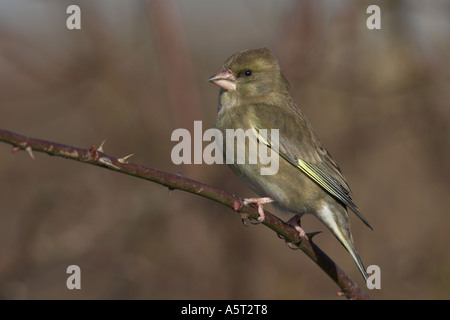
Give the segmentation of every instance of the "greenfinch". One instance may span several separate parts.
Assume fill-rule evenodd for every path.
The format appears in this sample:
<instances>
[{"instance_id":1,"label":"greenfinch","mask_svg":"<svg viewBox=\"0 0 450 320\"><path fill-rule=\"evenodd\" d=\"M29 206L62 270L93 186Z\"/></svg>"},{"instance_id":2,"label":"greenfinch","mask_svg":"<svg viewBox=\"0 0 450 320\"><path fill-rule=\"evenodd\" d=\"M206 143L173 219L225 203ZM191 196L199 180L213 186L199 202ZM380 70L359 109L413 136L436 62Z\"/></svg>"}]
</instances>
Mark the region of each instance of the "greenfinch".
<instances>
[{"instance_id":1,"label":"greenfinch","mask_svg":"<svg viewBox=\"0 0 450 320\"><path fill-rule=\"evenodd\" d=\"M245 142L252 140L267 147L272 152L276 152L279 158L277 171L272 174L261 174L261 168L267 165L261 161L226 161L235 174L262 198L247 199L246 203L256 202L260 215L259 221L263 221L264 217L262 206L266 203L272 202L277 211L294 214L299 219L304 214L309 213L315 215L335 236L351 255L362 275L367 281L368 275L354 244L351 232L347 206L371 229L373 229L358 210L351 197L350 187L337 164L315 134L309 122L295 102L286 79L281 72L278 62L267 48L260 48L236 53L226 60L222 70L207 80L219 87L219 96L218 111L215 126L224 137L230 129L236 130L241 129L247 133ZM252 148L251 142L221 146L224 157L228 160L233 159L229 154L245 155L247 160L256 152L262 152L260 148ZM296 229L305 237L304 232L297 223ZM276 134L266 134L271 129L277 129Z\"/></svg>"}]
</instances>

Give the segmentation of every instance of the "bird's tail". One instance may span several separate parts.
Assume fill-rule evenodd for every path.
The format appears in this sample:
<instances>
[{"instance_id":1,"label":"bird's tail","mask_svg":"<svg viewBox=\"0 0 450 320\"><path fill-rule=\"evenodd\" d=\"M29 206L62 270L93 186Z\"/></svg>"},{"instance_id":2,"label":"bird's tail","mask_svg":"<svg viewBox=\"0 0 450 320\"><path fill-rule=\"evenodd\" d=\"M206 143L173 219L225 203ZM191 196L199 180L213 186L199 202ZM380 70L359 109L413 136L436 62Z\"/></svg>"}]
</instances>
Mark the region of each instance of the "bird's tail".
<instances>
[{"instance_id":1,"label":"bird's tail","mask_svg":"<svg viewBox=\"0 0 450 320\"><path fill-rule=\"evenodd\" d=\"M352 239L345 241L345 242L338 238L340 241L350 254L355 262L365 281L367 281L368 277L368 276L367 272L359 255L353 243Z\"/></svg>"},{"instance_id":2,"label":"bird's tail","mask_svg":"<svg viewBox=\"0 0 450 320\"><path fill-rule=\"evenodd\" d=\"M341 207L342 210L338 210L340 214L338 216L326 205L318 214L318 218L325 224L351 255L363 277L366 282L368 278L367 272L359 255L354 244L350 229L348 214L346 209Z\"/></svg>"}]
</instances>

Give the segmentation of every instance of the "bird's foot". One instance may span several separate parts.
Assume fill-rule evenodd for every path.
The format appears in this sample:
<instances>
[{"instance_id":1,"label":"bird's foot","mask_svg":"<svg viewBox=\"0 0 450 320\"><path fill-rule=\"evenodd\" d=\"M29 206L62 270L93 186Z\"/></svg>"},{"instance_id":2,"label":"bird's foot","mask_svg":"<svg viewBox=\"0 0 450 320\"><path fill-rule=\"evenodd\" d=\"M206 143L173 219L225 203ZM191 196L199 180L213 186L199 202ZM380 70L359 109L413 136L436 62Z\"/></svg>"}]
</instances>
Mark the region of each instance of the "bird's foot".
<instances>
[{"instance_id":1,"label":"bird's foot","mask_svg":"<svg viewBox=\"0 0 450 320\"><path fill-rule=\"evenodd\" d=\"M298 242L294 243L287 241L286 242L287 246L290 248L295 250L298 249L298 244L304 239L308 240L308 237L306 233L302 227L301 229L301 223L300 216L296 215L295 215L287 221L287 224L289 224L293 226L297 231L299 235L300 240Z\"/></svg>"},{"instance_id":2,"label":"bird's foot","mask_svg":"<svg viewBox=\"0 0 450 320\"><path fill-rule=\"evenodd\" d=\"M307 240L307 235L303 228L301 228L301 223L300 216L296 215L293 216L286 222L291 225L296 229L299 234L299 238L302 239L306 238Z\"/></svg>"},{"instance_id":3,"label":"bird's foot","mask_svg":"<svg viewBox=\"0 0 450 320\"><path fill-rule=\"evenodd\" d=\"M257 205L259 217L258 218L258 223L260 223L264 221L265 220L265 216L264 212L263 205L266 204L270 203L274 201L272 198L268 197L264 197L262 198L248 198L244 199L244 205L248 206L249 204L253 204L252 203Z\"/></svg>"}]
</instances>

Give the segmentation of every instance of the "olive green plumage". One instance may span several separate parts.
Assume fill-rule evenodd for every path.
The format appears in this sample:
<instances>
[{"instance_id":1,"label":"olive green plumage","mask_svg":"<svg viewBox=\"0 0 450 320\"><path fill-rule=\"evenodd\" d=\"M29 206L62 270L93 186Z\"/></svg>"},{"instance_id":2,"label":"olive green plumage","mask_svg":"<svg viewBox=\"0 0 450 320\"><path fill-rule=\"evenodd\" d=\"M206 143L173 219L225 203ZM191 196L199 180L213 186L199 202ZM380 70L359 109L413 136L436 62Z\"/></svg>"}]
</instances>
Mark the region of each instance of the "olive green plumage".
<instances>
[{"instance_id":1,"label":"olive green plumage","mask_svg":"<svg viewBox=\"0 0 450 320\"><path fill-rule=\"evenodd\" d=\"M301 216L306 213L312 213L326 225L352 256L364 278L367 279L367 274L354 245L351 233L347 207L357 214L367 226L371 227L358 211L350 196L350 189L339 167L315 134L311 126L295 102L289 90L289 84L280 71L278 63L269 50L264 48L239 52L226 60L223 71L208 79L220 87L219 106L215 127L221 131L225 138L226 129L253 129L255 139L271 148L274 141L269 137L259 136L260 129L279 129L278 152L280 156L278 172L273 175L261 175L261 163L229 164L231 170L260 196L269 197L276 201L272 204L279 210ZM235 145L233 150L224 148L224 157L227 152L242 153L249 159L249 151L255 150L247 146Z\"/></svg>"}]
</instances>

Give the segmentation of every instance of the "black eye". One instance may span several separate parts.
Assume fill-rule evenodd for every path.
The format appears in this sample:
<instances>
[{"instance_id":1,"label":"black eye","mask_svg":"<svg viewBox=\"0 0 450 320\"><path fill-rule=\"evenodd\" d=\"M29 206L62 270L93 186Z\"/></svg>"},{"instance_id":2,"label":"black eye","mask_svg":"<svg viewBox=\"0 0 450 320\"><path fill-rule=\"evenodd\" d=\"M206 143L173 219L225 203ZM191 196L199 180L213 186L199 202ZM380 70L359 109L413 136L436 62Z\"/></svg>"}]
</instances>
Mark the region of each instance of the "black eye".
<instances>
[{"instance_id":1,"label":"black eye","mask_svg":"<svg viewBox=\"0 0 450 320\"><path fill-rule=\"evenodd\" d=\"M252 74L252 70L247 69L247 70L244 71L244 75L247 77L251 76Z\"/></svg>"}]
</instances>

